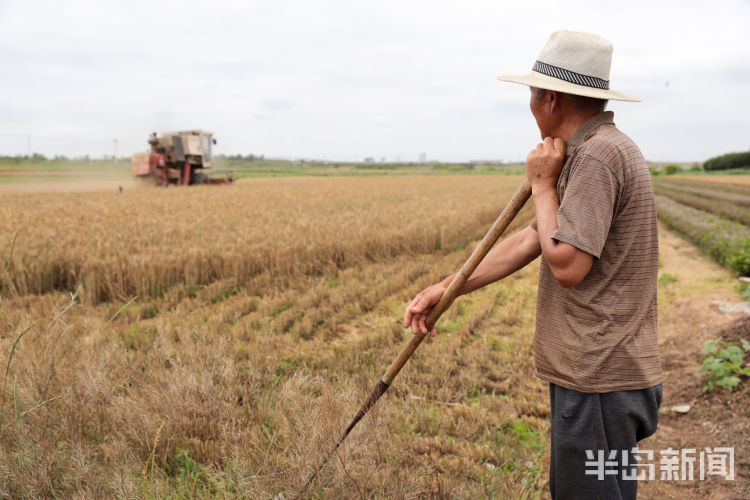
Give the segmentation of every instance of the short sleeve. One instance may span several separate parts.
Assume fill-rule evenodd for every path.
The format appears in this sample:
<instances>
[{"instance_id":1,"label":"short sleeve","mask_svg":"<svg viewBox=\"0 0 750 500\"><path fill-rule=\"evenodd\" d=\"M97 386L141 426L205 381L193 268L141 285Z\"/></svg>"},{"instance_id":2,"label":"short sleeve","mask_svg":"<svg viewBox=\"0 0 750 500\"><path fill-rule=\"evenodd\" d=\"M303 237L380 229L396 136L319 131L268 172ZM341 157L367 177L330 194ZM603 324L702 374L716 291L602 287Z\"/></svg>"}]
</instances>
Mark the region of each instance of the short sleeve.
<instances>
[{"instance_id":1,"label":"short sleeve","mask_svg":"<svg viewBox=\"0 0 750 500\"><path fill-rule=\"evenodd\" d=\"M596 158L586 155L580 155L571 166L571 171L559 208L557 216L558 228L549 236L558 241L567 243L594 256L599 259L606 241L615 215L617 202L619 198L620 184L608 167Z\"/></svg>"}]
</instances>

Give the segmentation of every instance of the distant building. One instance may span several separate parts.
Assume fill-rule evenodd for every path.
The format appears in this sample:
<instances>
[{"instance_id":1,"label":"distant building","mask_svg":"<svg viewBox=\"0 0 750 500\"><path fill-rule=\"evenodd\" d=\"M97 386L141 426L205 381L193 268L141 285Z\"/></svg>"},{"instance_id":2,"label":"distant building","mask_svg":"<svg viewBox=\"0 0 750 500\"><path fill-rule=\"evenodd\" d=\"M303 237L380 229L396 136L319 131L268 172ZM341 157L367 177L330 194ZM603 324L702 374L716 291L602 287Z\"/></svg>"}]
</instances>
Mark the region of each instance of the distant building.
<instances>
[{"instance_id":1,"label":"distant building","mask_svg":"<svg viewBox=\"0 0 750 500\"><path fill-rule=\"evenodd\" d=\"M373 157L365 157L364 159L364 163L373 163L375 162L375 158Z\"/></svg>"},{"instance_id":2,"label":"distant building","mask_svg":"<svg viewBox=\"0 0 750 500\"><path fill-rule=\"evenodd\" d=\"M419 161L420 163L424 163L428 160L427 159L426 153L422 152L419 156Z\"/></svg>"}]
</instances>

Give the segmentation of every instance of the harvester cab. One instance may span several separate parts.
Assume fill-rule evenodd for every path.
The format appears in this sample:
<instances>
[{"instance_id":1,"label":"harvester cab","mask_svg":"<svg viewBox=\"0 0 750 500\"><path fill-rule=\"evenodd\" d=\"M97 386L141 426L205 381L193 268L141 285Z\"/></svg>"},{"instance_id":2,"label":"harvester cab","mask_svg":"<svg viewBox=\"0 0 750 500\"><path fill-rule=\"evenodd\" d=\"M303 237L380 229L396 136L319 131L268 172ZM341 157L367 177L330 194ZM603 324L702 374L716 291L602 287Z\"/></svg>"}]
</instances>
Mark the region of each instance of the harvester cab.
<instances>
[{"instance_id":1,"label":"harvester cab","mask_svg":"<svg viewBox=\"0 0 750 500\"><path fill-rule=\"evenodd\" d=\"M151 147L151 152L137 153L132 156L132 174L139 177L153 177L159 186L207 184L227 184L232 182L231 175L221 178L210 178L204 170L213 168L212 147L216 142L212 132L201 130L191 130L176 132L164 132L158 138L155 132L150 136L148 141Z\"/></svg>"}]
</instances>

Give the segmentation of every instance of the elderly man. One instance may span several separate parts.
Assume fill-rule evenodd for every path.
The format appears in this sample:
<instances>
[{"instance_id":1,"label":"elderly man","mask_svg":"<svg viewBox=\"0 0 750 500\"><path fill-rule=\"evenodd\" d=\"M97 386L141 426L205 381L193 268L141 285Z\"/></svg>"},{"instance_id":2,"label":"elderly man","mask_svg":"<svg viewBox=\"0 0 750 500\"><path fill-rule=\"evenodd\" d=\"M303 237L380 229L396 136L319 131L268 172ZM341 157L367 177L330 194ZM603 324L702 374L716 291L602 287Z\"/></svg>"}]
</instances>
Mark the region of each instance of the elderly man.
<instances>
[{"instance_id":1,"label":"elderly man","mask_svg":"<svg viewBox=\"0 0 750 500\"><path fill-rule=\"evenodd\" d=\"M529 75L497 77L501 80L529 85L531 91L530 108L544 141L528 154L526 168L537 216L531 225L495 246L460 290L463 295L501 279L526 266L541 255L534 350L537 376L549 383L551 414L550 492L555 499L636 498L637 486L633 466L637 458L632 452L638 441L656 432L662 378L656 328L656 293L658 253L656 213L649 171L641 153L633 141L614 126L613 113L604 111L608 100L635 101L639 99L608 89L612 45L601 37L587 33L562 31L552 34ZM420 292L405 311L404 326L426 333L424 320L451 281L452 276Z\"/></svg>"}]
</instances>

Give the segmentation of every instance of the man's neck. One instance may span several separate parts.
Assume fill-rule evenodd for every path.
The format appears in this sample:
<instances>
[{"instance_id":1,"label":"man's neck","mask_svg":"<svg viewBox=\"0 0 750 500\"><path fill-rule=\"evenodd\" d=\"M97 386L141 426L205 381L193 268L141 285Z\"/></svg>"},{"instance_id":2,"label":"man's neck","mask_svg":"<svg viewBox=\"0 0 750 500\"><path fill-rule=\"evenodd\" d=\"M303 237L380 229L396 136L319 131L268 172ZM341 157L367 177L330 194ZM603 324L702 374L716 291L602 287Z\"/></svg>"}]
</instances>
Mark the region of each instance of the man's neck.
<instances>
[{"instance_id":1,"label":"man's neck","mask_svg":"<svg viewBox=\"0 0 750 500\"><path fill-rule=\"evenodd\" d=\"M562 122L554 133L553 137L561 138L566 143L568 143L577 130L589 120L600 113L588 113L586 114L571 114L566 117L565 121Z\"/></svg>"}]
</instances>

